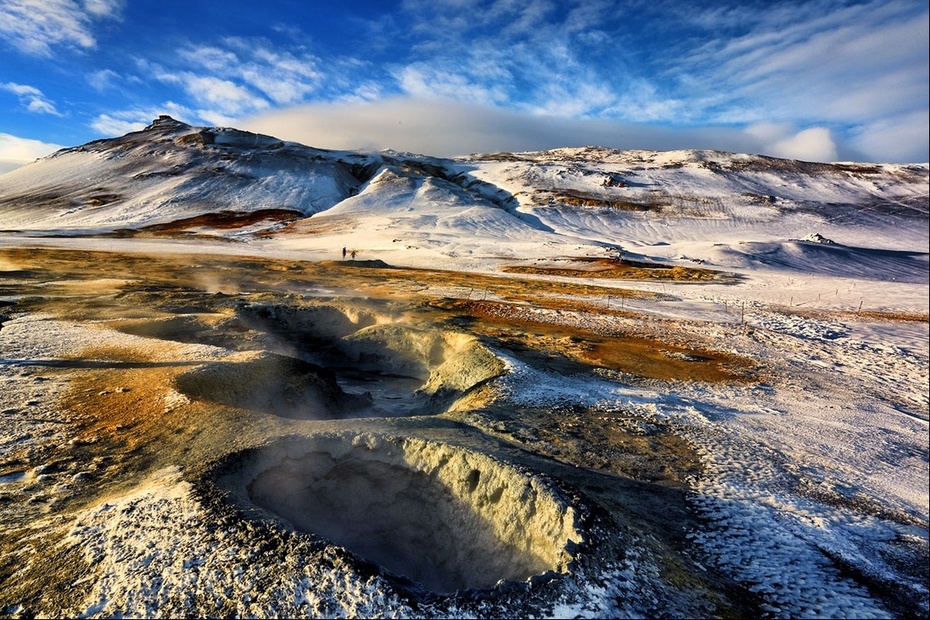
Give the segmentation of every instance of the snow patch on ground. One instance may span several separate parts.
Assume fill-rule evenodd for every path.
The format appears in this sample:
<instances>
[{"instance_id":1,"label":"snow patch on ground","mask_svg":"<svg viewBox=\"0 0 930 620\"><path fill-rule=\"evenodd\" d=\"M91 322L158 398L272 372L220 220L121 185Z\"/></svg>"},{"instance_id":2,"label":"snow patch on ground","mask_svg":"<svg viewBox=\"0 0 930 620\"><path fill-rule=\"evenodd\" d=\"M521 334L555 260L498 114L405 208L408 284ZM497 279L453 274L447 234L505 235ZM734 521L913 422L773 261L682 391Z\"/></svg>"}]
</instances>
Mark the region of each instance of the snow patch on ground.
<instances>
[{"instance_id":1,"label":"snow patch on ground","mask_svg":"<svg viewBox=\"0 0 930 620\"><path fill-rule=\"evenodd\" d=\"M598 379L555 375L506 358L509 373L497 380L510 399L525 406L564 407L573 404L611 411L633 412L640 420L668 423L698 451L705 471L693 484L691 502L708 521L707 529L690 533L697 557L720 568L764 599L764 608L775 617L886 617L893 614L859 583L848 579L849 567L881 585L900 589L900 595L928 610L928 588L917 572L905 575L893 565L905 547L927 545L928 436L926 418L926 346L906 351L897 346L868 345L847 336L855 331L835 322L786 317L755 332L766 358L799 368L797 385L726 387L684 383L663 393L629 385L609 372ZM884 397L912 395L911 405L920 416L904 415L885 404ZM807 361L828 360L824 377L808 377ZM832 392L824 388L822 395L805 391L807 381L832 382ZM864 391L838 397L837 386L854 379L849 389ZM856 356L829 349L842 341L856 352ZM746 341L739 349L745 353L747 346L760 354L760 344ZM872 374L867 370L889 365L887 372ZM916 327L926 341L926 325ZM855 360L850 368L838 360ZM890 376L894 385L883 386Z\"/></svg>"}]
</instances>

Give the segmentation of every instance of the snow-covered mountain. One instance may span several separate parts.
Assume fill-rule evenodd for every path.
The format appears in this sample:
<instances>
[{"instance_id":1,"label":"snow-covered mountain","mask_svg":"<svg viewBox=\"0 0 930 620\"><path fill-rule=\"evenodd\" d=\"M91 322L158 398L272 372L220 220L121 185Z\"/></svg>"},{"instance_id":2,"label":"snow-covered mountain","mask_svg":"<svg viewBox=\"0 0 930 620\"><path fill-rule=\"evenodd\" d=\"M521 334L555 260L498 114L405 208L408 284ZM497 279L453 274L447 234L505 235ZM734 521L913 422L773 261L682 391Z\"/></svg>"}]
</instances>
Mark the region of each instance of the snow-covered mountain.
<instances>
[{"instance_id":1,"label":"snow-covered mountain","mask_svg":"<svg viewBox=\"0 0 930 620\"><path fill-rule=\"evenodd\" d=\"M833 274L837 263L858 263L860 277L926 279L928 241L928 165L817 163L711 151L622 151L593 147L471 156L452 160L392 152L372 153L322 150L229 128L195 128L162 115L144 130L63 150L0 177L0 230L63 235L124 234L198 234L252 240L259 234L284 249L327 250L349 246L403 265L431 264L452 258L544 259L562 255L589 255L618 250L650 260L696 262L727 269L776 267Z\"/></svg>"},{"instance_id":2,"label":"snow-covered mountain","mask_svg":"<svg viewBox=\"0 0 930 620\"><path fill-rule=\"evenodd\" d=\"M142 131L66 149L3 176L0 199L3 227L25 230L62 230L72 232L99 232L161 224L217 212L244 214L272 210L278 213L288 211L304 216L330 208L351 194L380 162L380 156L325 152L261 135L223 128L195 128L163 115Z\"/></svg>"}]
</instances>

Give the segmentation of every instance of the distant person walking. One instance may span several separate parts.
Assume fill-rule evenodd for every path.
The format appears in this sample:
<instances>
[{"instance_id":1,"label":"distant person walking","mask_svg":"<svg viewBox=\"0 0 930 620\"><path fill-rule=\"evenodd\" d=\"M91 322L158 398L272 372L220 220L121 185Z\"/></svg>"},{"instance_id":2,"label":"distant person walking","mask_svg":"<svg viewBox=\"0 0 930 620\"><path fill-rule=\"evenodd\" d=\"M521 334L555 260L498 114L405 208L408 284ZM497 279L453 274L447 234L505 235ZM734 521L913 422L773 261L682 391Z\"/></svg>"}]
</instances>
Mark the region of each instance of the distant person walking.
<instances>
[{"instance_id":1,"label":"distant person walking","mask_svg":"<svg viewBox=\"0 0 930 620\"><path fill-rule=\"evenodd\" d=\"M357 254L356 250L352 250L351 253L351 259L354 260L356 259L356 254Z\"/></svg>"},{"instance_id":2,"label":"distant person walking","mask_svg":"<svg viewBox=\"0 0 930 620\"><path fill-rule=\"evenodd\" d=\"M343 259L345 259L347 254L347 250L346 247L343 247L342 250L342 255Z\"/></svg>"}]
</instances>

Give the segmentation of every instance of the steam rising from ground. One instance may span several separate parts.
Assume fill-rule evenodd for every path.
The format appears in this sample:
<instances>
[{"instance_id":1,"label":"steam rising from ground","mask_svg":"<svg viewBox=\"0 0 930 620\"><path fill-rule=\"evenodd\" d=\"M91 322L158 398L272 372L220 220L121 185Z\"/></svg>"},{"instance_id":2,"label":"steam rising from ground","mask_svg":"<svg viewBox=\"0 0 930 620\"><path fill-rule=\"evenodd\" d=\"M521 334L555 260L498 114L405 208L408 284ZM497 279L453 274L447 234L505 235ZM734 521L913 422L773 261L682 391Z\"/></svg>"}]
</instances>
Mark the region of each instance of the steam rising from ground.
<instances>
[{"instance_id":1,"label":"steam rising from ground","mask_svg":"<svg viewBox=\"0 0 930 620\"><path fill-rule=\"evenodd\" d=\"M181 375L176 380L178 390L188 396L292 418L305 419L332 417L341 414L353 401L338 386L332 372L308 362L274 354L249 352L243 355L243 360L210 363Z\"/></svg>"},{"instance_id":2,"label":"steam rising from ground","mask_svg":"<svg viewBox=\"0 0 930 620\"><path fill-rule=\"evenodd\" d=\"M319 535L400 576L404 576L434 592L450 592L461 589L490 587L501 580L521 581L549 571L566 572L573 547L582 540L575 509L538 477L532 477L487 456L449 445L408 438L403 439L364 435L353 437L319 436L306 440L290 439L247 453L239 470L220 481L244 502L250 502L284 519L296 530Z\"/></svg>"}]
</instances>

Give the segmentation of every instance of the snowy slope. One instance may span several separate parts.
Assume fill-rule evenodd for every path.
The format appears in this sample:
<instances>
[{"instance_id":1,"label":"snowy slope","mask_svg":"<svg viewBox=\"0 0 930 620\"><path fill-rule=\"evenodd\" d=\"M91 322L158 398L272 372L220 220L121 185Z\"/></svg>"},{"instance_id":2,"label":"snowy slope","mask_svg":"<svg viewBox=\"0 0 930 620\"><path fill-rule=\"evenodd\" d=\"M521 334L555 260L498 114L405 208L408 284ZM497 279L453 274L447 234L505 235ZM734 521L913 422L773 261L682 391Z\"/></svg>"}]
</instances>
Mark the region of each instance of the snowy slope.
<instances>
[{"instance_id":1,"label":"snowy slope","mask_svg":"<svg viewBox=\"0 0 930 620\"><path fill-rule=\"evenodd\" d=\"M134 228L222 211L251 212L268 209L296 211L304 215L331 207L353 192L365 170L377 162L379 157L321 151L263 136L226 128L196 128L162 116L144 130L115 139L98 141L64 150L0 177L0 229L75 232L109 231L120 228Z\"/></svg>"},{"instance_id":2,"label":"snowy slope","mask_svg":"<svg viewBox=\"0 0 930 620\"><path fill-rule=\"evenodd\" d=\"M532 256L554 241L552 233L482 195L445 178L428 174L409 160L389 163L354 196L350 197L331 208L293 225L279 242L291 248L319 247L324 239L334 247L348 244L353 249L357 248L370 258L373 252L401 252L407 255L423 254L437 259L482 256ZM578 239L563 237L561 243L579 243Z\"/></svg>"},{"instance_id":3,"label":"snowy slope","mask_svg":"<svg viewBox=\"0 0 930 620\"><path fill-rule=\"evenodd\" d=\"M542 152L484 156L457 164L461 172L507 191L519 202L519 210L533 215L556 232L620 244L628 251L664 258L686 257L705 260L717 252L710 247L737 244L744 241L782 242L818 233L841 244L876 249L927 252L928 242L928 167L924 165L823 164L708 151L620 151L589 147Z\"/></svg>"},{"instance_id":4,"label":"snowy slope","mask_svg":"<svg viewBox=\"0 0 930 620\"><path fill-rule=\"evenodd\" d=\"M710 151L622 151L591 147L514 154L508 153L449 160L389 152L375 154L324 151L232 129L194 128L163 116L143 131L66 150L0 177L0 230L73 235L141 228L212 214L265 213L268 225L237 229L235 223L201 221L199 232L242 239L257 231L278 230L270 215L284 210L299 220L276 241L281 248L323 252L348 245L398 264L428 264L461 257L542 258L563 255L598 255L614 250L658 261L692 261L726 269L769 269L875 278L891 277L918 282L926 280L928 242L928 165L825 164ZM833 247L800 241L815 233L837 243Z\"/></svg>"}]
</instances>

